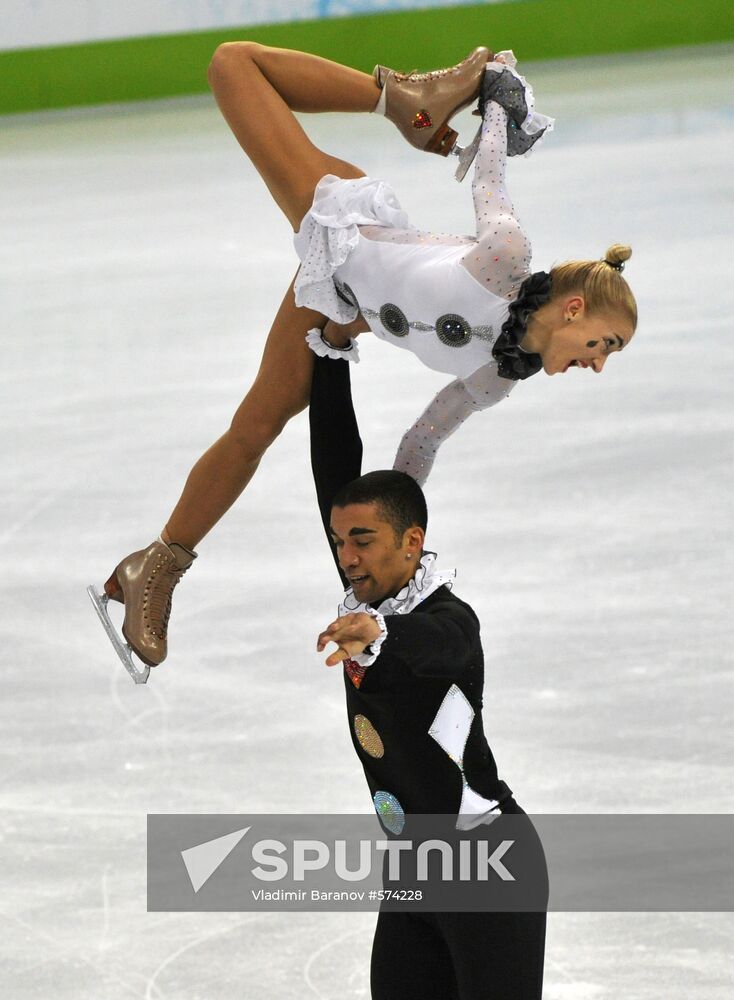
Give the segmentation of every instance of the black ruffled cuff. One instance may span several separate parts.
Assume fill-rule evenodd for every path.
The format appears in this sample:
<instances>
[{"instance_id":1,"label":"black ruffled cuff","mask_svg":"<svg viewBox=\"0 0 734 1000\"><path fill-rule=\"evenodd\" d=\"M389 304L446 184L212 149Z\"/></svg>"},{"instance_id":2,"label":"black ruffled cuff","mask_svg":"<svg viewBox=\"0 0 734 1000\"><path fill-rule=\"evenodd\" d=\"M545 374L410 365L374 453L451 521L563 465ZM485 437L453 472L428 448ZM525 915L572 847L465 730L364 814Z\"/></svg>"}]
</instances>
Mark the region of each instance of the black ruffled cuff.
<instances>
[{"instance_id":1,"label":"black ruffled cuff","mask_svg":"<svg viewBox=\"0 0 734 1000\"><path fill-rule=\"evenodd\" d=\"M516 300L509 305L509 317L502 326L501 332L492 348L492 353L498 365L498 373L501 377L512 380L523 380L537 373L543 367L540 354L524 352L519 345L527 329L528 320L532 313L549 301L551 294L551 279L549 274L541 271L533 274L522 283Z\"/></svg>"},{"instance_id":2,"label":"black ruffled cuff","mask_svg":"<svg viewBox=\"0 0 734 1000\"><path fill-rule=\"evenodd\" d=\"M483 119L487 103L493 101L500 105L508 114L507 131L507 157L526 154L543 135L548 128L552 129L553 121L541 115L535 117L547 123L545 128L536 127L536 131L526 131L522 127L528 116L528 86L524 80L507 68L499 72L487 69L483 81L479 101L479 111ZM530 99L532 105L532 90Z\"/></svg>"}]
</instances>

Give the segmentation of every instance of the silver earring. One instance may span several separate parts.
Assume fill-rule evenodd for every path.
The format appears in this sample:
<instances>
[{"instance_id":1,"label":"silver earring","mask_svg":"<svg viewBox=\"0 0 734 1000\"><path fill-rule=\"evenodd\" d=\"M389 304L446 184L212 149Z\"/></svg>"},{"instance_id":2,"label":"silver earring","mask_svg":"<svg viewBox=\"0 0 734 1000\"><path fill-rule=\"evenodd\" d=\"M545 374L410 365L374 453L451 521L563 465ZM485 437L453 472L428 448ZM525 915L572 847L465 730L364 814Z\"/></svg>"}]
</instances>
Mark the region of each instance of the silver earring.
<instances>
[{"instance_id":1,"label":"silver earring","mask_svg":"<svg viewBox=\"0 0 734 1000\"><path fill-rule=\"evenodd\" d=\"M411 559L412 557L412 555L410 554L406 554L406 559Z\"/></svg>"}]
</instances>

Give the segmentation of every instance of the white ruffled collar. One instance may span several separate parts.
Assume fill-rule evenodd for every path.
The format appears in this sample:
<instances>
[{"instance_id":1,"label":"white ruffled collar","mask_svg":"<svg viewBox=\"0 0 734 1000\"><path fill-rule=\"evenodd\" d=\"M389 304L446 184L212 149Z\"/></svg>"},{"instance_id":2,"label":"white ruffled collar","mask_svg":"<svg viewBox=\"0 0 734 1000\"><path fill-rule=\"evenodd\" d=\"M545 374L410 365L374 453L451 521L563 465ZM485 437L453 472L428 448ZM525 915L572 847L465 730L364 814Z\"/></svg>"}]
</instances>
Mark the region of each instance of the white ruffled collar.
<instances>
[{"instance_id":1,"label":"white ruffled collar","mask_svg":"<svg viewBox=\"0 0 734 1000\"><path fill-rule=\"evenodd\" d=\"M349 613L376 611L383 615L406 614L410 612L438 588L445 585L451 588L456 575L456 570L439 572L435 565L437 557L435 552L425 551L414 576L395 596L384 599L374 610L370 604L357 601L352 588L348 589L342 602L339 607L339 616Z\"/></svg>"}]
</instances>

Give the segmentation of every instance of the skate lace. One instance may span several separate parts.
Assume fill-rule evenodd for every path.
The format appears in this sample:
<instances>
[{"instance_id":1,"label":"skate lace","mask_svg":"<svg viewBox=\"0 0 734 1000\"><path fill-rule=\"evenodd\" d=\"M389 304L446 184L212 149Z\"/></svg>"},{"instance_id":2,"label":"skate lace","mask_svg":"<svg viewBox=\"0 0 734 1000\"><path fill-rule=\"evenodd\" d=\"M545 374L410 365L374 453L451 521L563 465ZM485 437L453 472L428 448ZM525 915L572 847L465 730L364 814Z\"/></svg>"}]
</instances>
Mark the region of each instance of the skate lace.
<instances>
[{"instance_id":1,"label":"skate lace","mask_svg":"<svg viewBox=\"0 0 734 1000\"><path fill-rule=\"evenodd\" d=\"M182 569L174 562L167 564L160 564L154 569L149 581L148 599L149 619L149 626L151 630L158 638L165 640L167 636L167 629L172 607L173 591L189 567Z\"/></svg>"},{"instance_id":2,"label":"skate lace","mask_svg":"<svg viewBox=\"0 0 734 1000\"><path fill-rule=\"evenodd\" d=\"M415 69L409 73L402 73L396 72L394 75L396 80L402 82L406 81L419 82L441 78L459 69L463 66L462 62L454 66L423 73L418 73Z\"/></svg>"}]
</instances>

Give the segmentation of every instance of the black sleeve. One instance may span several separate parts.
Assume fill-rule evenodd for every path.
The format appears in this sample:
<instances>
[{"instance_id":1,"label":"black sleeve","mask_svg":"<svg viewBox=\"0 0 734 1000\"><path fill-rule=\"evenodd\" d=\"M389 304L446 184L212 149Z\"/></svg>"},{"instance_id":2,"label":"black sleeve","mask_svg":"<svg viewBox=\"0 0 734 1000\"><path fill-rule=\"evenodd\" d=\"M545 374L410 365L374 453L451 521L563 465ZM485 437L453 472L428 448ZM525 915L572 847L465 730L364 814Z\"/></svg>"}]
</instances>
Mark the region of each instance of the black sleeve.
<instances>
[{"instance_id":1,"label":"black sleeve","mask_svg":"<svg viewBox=\"0 0 734 1000\"><path fill-rule=\"evenodd\" d=\"M377 658L368 670L393 669L395 660L400 661L415 675L428 677L457 678L480 656L479 624L477 618L468 606L454 601L442 601L423 611L419 608L405 615L385 615L387 634Z\"/></svg>"},{"instance_id":2,"label":"black sleeve","mask_svg":"<svg viewBox=\"0 0 734 1000\"><path fill-rule=\"evenodd\" d=\"M349 584L339 566L335 548L329 533L330 516L332 499L344 485L361 475L362 444L352 402L349 361L315 357L309 411L311 464L322 521L330 548L345 590Z\"/></svg>"}]
</instances>

